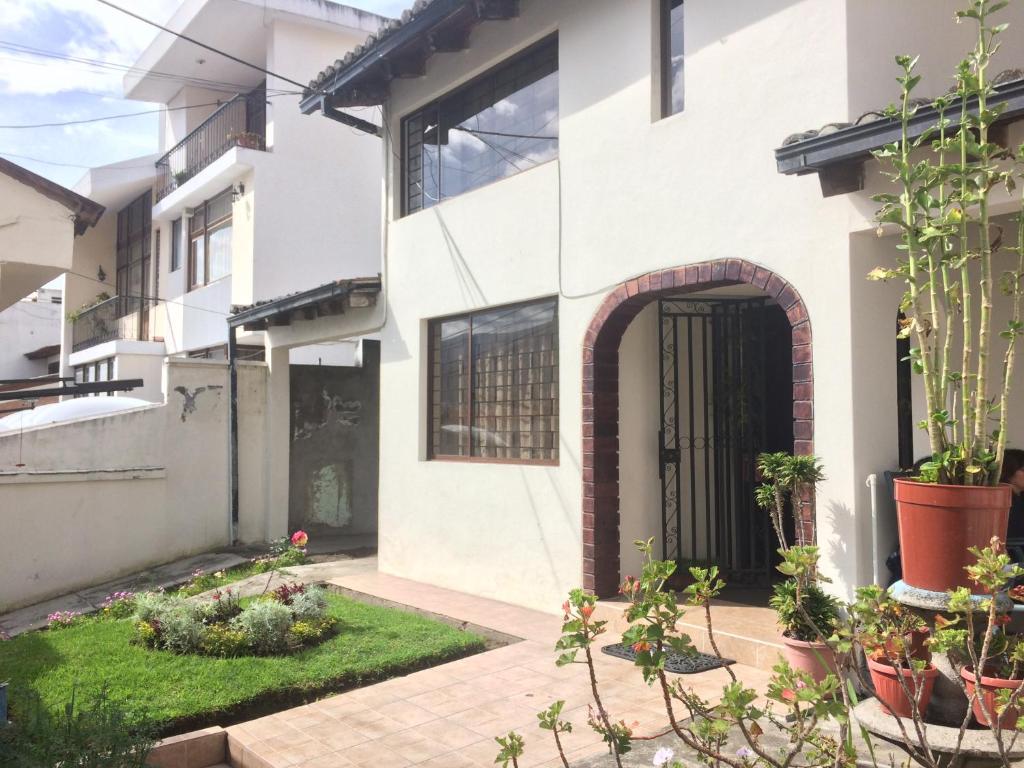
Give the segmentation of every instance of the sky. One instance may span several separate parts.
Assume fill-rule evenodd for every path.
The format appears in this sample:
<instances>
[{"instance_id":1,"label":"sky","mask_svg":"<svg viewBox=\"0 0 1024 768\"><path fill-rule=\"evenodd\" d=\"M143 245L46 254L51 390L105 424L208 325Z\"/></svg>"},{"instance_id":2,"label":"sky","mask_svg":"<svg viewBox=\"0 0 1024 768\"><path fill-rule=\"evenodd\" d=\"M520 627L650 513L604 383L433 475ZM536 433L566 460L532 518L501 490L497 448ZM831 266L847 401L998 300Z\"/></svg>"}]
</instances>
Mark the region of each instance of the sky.
<instances>
[{"instance_id":1,"label":"sky","mask_svg":"<svg viewBox=\"0 0 1024 768\"><path fill-rule=\"evenodd\" d=\"M24 47L121 65L131 65L156 34L156 29L93 0L0 0L0 126L76 120L155 109L160 106L121 99L123 71L27 54ZM88 168L157 152L157 115L153 114L74 126L25 129L0 128L0 155L64 186L72 186ZM170 17L183 0L121 0L117 3L147 18L162 23ZM385 15L398 16L413 0L348 0L346 4ZM232 52L219 40L202 40L209 44ZM311 71L319 71L326 62L311 62Z\"/></svg>"}]
</instances>

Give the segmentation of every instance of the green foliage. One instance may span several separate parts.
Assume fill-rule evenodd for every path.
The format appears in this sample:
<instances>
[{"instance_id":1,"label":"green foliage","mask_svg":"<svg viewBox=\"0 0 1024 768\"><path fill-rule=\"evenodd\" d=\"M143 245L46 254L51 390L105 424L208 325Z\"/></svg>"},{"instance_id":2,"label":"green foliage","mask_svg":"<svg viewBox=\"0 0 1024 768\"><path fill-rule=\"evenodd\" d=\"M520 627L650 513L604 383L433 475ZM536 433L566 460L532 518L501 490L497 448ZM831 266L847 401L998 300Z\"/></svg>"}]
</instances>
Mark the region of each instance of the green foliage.
<instances>
[{"instance_id":1,"label":"green foliage","mask_svg":"<svg viewBox=\"0 0 1024 768\"><path fill-rule=\"evenodd\" d=\"M154 743L155 727L147 717L111 697L105 687L82 700L73 687L69 698L62 706L47 706L38 695L31 695L21 700L13 714L13 724L9 727L0 727L0 764L28 768L52 768L56 766L73 766L77 768L142 768Z\"/></svg>"},{"instance_id":2,"label":"green foliage","mask_svg":"<svg viewBox=\"0 0 1024 768\"><path fill-rule=\"evenodd\" d=\"M257 600L247 606L231 623L232 628L242 632L246 637L252 651L258 654L273 654L285 652L288 646L288 634L293 622L292 614L289 607L275 601L267 600Z\"/></svg>"},{"instance_id":3,"label":"green foliage","mask_svg":"<svg viewBox=\"0 0 1024 768\"><path fill-rule=\"evenodd\" d=\"M186 654L199 652L204 632L203 609L201 605L183 600L169 601L156 618L156 623L159 628L160 647L175 653Z\"/></svg>"},{"instance_id":4,"label":"green foliage","mask_svg":"<svg viewBox=\"0 0 1024 768\"><path fill-rule=\"evenodd\" d=\"M292 596L289 606L296 621L314 620L323 616L327 604L326 597L326 590L319 586L307 586L304 591Z\"/></svg>"},{"instance_id":5,"label":"green foliage","mask_svg":"<svg viewBox=\"0 0 1024 768\"><path fill-rule=\"evenodd\" d=\"M521 735L511 730L505 737L494 737L500 748L494 762L499 763L506 768L510 765L518 767L518 758L523 756L525 741Z\"/></svg>"},{"instance_id":6,"label":"green foliage","mask_svg":"<svg viewBox=\"0 0 1024 768\"><path fill-rule=\"evenodd\" d=\"M230 658L245 655L249 652L249 642L245 633L241 631L222 624L215 624L205 628L202 635L199 650L206 655L226 658Z\"/></svg>"},{"instance_id":7,"label":"green foliage","mask_svg":"<svg viewBox=\"0 0 1024 768\"><path fill-rule=\"evenodd\" d=\"M909 356L913 370L924 378L926 417L919 425L928 433L932 457L922 470L922 481L964 485L993 485L998 483L1005 449L1016 340L1022 334L1021 299L1024 289L1024 199L1015 192L1022 168L1021 158L990 140L989 130L1005 108L1005 103L992 106L994 90L989 70L1005 24L992 24L989 18L1007 5L1003 1L973 0L968 9L957 12L958 21L972 21L976 29L976 46L957 67L954 93L933 103L939 118L923 136L912 138L911 123L920 108L912 93L920 81L916 58L901 55L895 59L901 71L901 105L891 113L902 125L901 139L875 152L899 192L876 195L880 234L885 226L898 231L902 256L895 267L878 267L869 273L870 280L902 279L907 288L900 306L906 317L898 335L915 340ZM1004 227L993 222L990 198L994 191L1016 199L1015 238L1003 237ZM993 334L992 302L995 285L1011 299L1012 315L1005 330ZM997 277L993 266L1004 251L1013 254L1010 268ZM995 350L997 337L1005 343Z\"/></svg>"},{"instance_id":8,"label":"green foliage","mask_svg":"<svg viewBox=\"0 0 1024 768\"><path fill-rule=\"evenodd\" d=\"M137 629L132 621L101 620L81 623L60 632L31 632L0 643L0 669L8 681L13 713L22 711L32 690L38 691L46 707L62 706L75 683L85 692L107 684L113 699L129 699L150 714L163 730L187 720L187 730L222 721L225 712L244 712L244 708L267 697L282 702L349 688L401 674L482 650L484 645L481 637L407 612L364 604L330 593L326 618L344 630L339 633L327 631L320 641L277 656L236 655L223 658L201 654L180 655L130 642Z\"/></svg>"},{"instance_id":9,"label":"green foliage","mask_svg":"<svg viewBox=\"0 0 1024 768\"><path fill-rule=\"evenodd\" d=\"M561 733L569 733L574 729L571 723L559 719L565 704L565 700L558 700L550 705L547 709L537 714L540 729Z\"/></svg>"},{"instance_id":10,"label":"green foliage","mask_svg":"<svg viewBox=\"0 0 1024 768\"><path fill-rule=\"evenodd\" d=\"M763 483L755 490L755 502L769 514L777 538L782 549L786 550L790 548L785 533L785 509L792 509L795 530L801 531L801 519L816 486L825 479L824 468L817 457L806 455L793 455L781 452L759 454L757 461L757 471Z\"/></svg>"},{"instance_id":11,"label":"green foliage","mask_svg":"<svg viewBox=\"0 0 1024 768\"><path fill-rule=\"evenodd\" d=\"M802 587L797 579L789 579L776 584L769 602L777 614L779 622L788 637L807 642L823 641L831 637L839 623L841 605L838 599L824 592L820 586L812 582Z\"/></svg>"}]
</instances>

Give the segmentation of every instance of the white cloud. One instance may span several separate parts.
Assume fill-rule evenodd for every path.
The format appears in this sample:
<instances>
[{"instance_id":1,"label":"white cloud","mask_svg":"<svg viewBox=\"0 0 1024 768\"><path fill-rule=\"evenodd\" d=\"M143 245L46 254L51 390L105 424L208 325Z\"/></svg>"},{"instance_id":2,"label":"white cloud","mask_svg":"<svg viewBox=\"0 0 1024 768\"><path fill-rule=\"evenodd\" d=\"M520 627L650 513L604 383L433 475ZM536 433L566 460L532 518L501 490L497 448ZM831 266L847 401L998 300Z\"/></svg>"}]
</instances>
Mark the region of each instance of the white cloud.
<instances>
[{"instance_id":1,"label":"white cloud","mask_svg":"<svg viewBox=\"0 0 1024 768\"><path fill-rule=\"evenodd\" d=\"M155 29L130 16L91 0L5 0L0 6L0 29L3 39L62 54L130 66L156 33ZM11 94L49 94L79 90L120 96L123 72L3 50L0 55L0 92ZM179 0L132 0L124 6L159 23L165 22L179 4Z\"/></svg>"}]
</instances>

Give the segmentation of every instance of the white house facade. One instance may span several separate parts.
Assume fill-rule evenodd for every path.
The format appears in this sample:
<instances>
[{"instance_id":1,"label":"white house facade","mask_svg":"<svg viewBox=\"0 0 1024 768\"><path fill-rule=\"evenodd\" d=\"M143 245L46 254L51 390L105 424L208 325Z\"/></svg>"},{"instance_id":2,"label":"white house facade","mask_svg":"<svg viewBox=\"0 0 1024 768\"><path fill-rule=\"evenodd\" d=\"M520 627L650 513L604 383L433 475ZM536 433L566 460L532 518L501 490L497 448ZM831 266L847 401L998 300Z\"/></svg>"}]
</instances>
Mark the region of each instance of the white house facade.
<instances>
[{"instance_id":1,"label":"white house facade","mask_svg":"<svg viewBox=\"0 0 1024 768\"><path fill-rule=\"evenodd\" d=\"M818 178L782 175L773 151L797 129L857 118L894 100L897 45L922 54L923 94L944 93L959 56L971 43L971 30L951 23L956 0L770 0L630 0L430 0L418 3L368 45L328 67L307 89L301 108L336 118L350 108L380 105L384 119L386 240L381 374L380 569L397 575L551 611L576 584L608 597L641 566L632 541L655 536L658 552L684 563L716 562L734 584L756 587L769 584L775 562L767 521L753 504L753 459L759 450L785 450L821 456L828 478L818 489L814 520L826 574L840 593L875 578L896 537L867 481L899 466L898 366L895 333L899 288L866 282L867 271L896 257L893 237L876 237L871 195L884 184L872 159ZM1024 36L1024 10L1016 7L995 70L1011 68Z\"/></svg>"}]
</instances>

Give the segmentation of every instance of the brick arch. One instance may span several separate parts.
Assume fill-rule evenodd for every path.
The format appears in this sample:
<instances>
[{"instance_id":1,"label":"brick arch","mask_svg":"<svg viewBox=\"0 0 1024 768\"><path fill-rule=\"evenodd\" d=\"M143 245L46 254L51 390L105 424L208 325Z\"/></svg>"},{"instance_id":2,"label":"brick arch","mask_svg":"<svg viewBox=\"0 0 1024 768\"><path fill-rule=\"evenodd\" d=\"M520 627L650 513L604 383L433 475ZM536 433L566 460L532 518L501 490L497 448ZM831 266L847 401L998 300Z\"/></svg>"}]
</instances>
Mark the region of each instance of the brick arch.
<instances>
[{"instance_id":1,"label":"brick arch","mask_svg":"<svg viewBox=\"0 0 1024 768\"><path fill-rule=\"evenodd\" d=\"M619 416L618 349L625 330L644 307L660 297L746 283L758 287L782 307L791 323L793 343L793 392L794 454L813 454L813 375L810 319L802 299L791 284L768 269L740 259L722 259L652 272L621 284L609 293L595 314L584 337L582 381L582 452L583 498L582 527L584 588L604 597L616 594L619 584ZM803 539L812 528L810 519L803 521Z\"/></svg>"}]
</instances>

